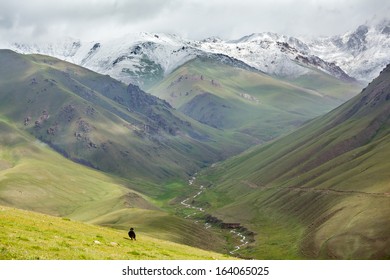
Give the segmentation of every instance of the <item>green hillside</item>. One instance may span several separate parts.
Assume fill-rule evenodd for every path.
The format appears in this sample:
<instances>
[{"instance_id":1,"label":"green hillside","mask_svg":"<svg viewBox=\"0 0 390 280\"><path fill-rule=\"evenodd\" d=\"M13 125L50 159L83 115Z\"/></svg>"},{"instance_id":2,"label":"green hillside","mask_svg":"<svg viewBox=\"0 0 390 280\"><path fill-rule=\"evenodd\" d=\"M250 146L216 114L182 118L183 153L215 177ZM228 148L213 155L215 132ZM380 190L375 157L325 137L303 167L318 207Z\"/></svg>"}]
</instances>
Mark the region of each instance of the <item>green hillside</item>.
<instances>
[{"instance_id":1,"label":"green hillside","mask_svg":"<svg viewBox=\"0 0 390 280\"><path fill-rule=\"evenodd\" d=\"M66 219L0 206L0 249L0 260L12 259L35 260L39 259L60 260L81 260L85 259L104 260L173 260L198 260L234 259L231 257L167 241L156 239L143 232L137 232L137 241L131 241L127 236L127 232L85 224Z\"/></svg>"},{"instance_id":2,"label":"green hillside","mask_svg":"<svg viewBox=\"0 0 390 280\"><path fill-rule=\"evenodd\" d=\"M202 167L241 151L250 145L250 138L239 135L230 135L200 124L174 110L164 101L144 92L134 85L127 86L107 76L100 75L80 67L50 57L37 55L22 55L6 50L0 50L0 114L19 127L27 131L68 158L88 166L131 179L145 179L156 182L169 181L175 178L184 178Z\"/></svg>"},{"instance_id":3,"label":"green hillside","mask_svg":"<svg viewBox=\"0 0 390 280\"><path fill-rule=\"evenodd\" d=\"M194 119L215 128L242 133L255 138L257 142L264 142L281 135L297 127L306 121L329 111L348 99L359 91L357 85L343 82L320 71L312 71L307 75L298 79L287 81L275 78L262 73L229 65L207 58L196 58L177 69L161 82L150 89L151 93L167 101L175 108Z\"/></svg>"},{"instance_id":4,"label":"green hillside","mask_svg":"<svg viewBox=\"0 0 390 280\"><path fill-rule=\"evenodd\" d=\"M229 222L239 222L256 233L256 241L245 248L247 256L258 258L307 258L364 259L390 259L390 77L390 65L361 94L324 116L310 122L300 129L283 138L263 146L255 148L215 166L203 173L202 179L209 184L209 188L197 200L196 204L209 206L209 211L215 216Z\"/></svg>"}]
</instances>

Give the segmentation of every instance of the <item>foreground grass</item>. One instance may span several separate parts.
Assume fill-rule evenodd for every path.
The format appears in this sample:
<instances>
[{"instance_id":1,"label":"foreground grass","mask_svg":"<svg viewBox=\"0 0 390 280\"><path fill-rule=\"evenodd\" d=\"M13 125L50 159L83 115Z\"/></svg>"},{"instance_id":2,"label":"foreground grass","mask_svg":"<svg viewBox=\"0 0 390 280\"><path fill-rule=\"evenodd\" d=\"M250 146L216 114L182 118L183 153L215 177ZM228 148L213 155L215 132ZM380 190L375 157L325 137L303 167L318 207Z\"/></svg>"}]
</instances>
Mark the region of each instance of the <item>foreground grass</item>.
<instances>
[{"instance_id":1,"label":"foreground grass","mask_svg":"<svg viewBox=\"0 0 390 280\"><path fill-rule=\"evenodd\" d=\"M73 221L65 218L59 218L37 213L0 206L0 259L58 259L62 260L69 259L104 259L108 260L121 259L192 259L233 259L228 256L223 255L153 238L143 234L138 234L137 241L128 240L126 231L121 231Z\"/></svg>"}]
</instances>

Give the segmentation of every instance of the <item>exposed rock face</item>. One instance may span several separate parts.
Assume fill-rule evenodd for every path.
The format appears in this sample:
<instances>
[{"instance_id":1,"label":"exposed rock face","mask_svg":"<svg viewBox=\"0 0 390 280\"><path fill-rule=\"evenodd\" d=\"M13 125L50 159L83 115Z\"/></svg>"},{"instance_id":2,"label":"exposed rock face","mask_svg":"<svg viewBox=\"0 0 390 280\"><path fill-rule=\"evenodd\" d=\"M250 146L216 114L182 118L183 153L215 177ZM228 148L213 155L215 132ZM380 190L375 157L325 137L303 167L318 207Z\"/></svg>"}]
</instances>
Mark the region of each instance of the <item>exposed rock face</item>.
<instances>
[{"instance_id":1,"label":"exposed rock face","mask_svg":"<svg viewBox=\"0 0 390 280\"><path fill-rule=\"evenodd\" d=\"M159 100L155 97L147 94L143 91L137 86L132 84L128 84L130 85L127 88L128 97L129 99L127 104L128 106L136 111L144 111L147 107L158 104L157 100Z\"/></svg>"},{"instance_id":2,"label":"exposed rock face","mask_svg":"<svg viewBox=\"0 0 390 280\"><path fill-rule=\"evenodd\" d=\"M327 62L320 58L316 56L307 56L297 55L295 59L295 60L305 64L309 66L315 66L324 70L325 70L332 75L342 80L351 82L355 82L356 80L347 74L338 66L335 63L331 62Z\"/></svg>"},{"instance_id":3,"label":"exposed rock face","mask_svg":"<svg viewBox=\"0 0 390 280\"><path fill-rule=\"evenodd\" d=\"M346 46L352 53L356 55L358 53L366 50L366 36L368 32L368 27L364 25L362 25L358 27L358 29L353 33L352 33L349 39L346 44Z\"/></svg>"}]
</instances>

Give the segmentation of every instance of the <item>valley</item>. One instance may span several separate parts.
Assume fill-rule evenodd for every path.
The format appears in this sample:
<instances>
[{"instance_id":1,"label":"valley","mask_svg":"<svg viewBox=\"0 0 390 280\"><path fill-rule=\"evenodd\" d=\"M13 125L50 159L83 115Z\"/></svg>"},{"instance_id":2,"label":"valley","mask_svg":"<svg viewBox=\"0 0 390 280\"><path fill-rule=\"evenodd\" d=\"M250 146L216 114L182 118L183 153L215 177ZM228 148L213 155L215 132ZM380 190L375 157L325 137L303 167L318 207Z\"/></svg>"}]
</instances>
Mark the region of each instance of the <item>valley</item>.
<instances>
[{"instance_id":1,"label":"valley","mask_svg":"<svg viewBox=\"0 0 390 280\"><path fill-rule=\"evenodd\" d=\"M198 176L209 184L207 191L197 198L196 204L207 203L211 214L223 220L239 222L258 234L255 245L247 247L247 251L260 257L265 253L273 252L277 256L276 250L288 246L292 258L305 256L309 258L364 259L380 259L389 257L389 171L389 80L389 65L363 92L329 113L312 121L289 135L262 146L255 148L206 170Z\"/></svg>"}]
</instances>

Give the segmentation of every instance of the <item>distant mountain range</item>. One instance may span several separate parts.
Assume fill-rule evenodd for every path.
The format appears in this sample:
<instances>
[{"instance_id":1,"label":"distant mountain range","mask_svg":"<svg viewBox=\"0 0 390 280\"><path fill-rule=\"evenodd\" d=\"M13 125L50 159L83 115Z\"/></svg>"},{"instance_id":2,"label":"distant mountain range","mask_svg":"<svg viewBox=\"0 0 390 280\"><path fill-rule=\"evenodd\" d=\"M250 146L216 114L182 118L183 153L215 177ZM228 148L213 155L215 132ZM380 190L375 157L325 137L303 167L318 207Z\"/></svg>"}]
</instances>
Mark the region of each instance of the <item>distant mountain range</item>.
<instances>
[{"instance_id":1,"label":"distant mountain range","mask_svg":"<svg viewBox=\"0 0 390 280\"><path fill-rule=\"evenodd\" d=\"M240 67L250 67L271 75L284 78L298 78L316 68L335 77L345 80L356 80L367 83L379 74L380 70L390 61L390 20L384 20L380 23L375 25L361 25L354 31L348 32L342 35L314 39L296 38L267 32L252 34L239 39L226 41L215 37L199 41L185 39L173 34L144 33L132 34L113 40L86 42L68 38L61 41L41 43L25 42L12 42L9 47L17 52L26 53L36 53L50 55L85 67L102 74L107 74L126 83L134 83L146 89L169 74L184 63L197 57L208 57L213 54L216 59L227 60Z\"/></svg>"}]
</instances>

